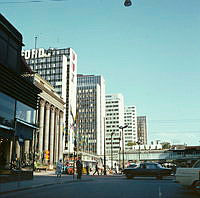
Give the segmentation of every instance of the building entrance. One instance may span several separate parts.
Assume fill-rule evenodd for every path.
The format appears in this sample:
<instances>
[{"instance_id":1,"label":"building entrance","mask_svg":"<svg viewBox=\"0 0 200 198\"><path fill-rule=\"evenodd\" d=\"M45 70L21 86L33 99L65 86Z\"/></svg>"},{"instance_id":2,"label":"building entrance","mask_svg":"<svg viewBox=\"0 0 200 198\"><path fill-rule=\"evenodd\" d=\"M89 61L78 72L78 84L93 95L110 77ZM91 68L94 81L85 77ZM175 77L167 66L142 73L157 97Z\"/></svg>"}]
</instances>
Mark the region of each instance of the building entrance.
<instances>
[{"instance_id":1,"label":"building entrance","mask_svg":"<svg viewBox=\"0 0 200 198\"><path fill-rule=\"evenodd\" d=\"M0 170L8 169L9 165L10 148L10 140L7 138L0 136Z\"/></svg>"}]
</instances>

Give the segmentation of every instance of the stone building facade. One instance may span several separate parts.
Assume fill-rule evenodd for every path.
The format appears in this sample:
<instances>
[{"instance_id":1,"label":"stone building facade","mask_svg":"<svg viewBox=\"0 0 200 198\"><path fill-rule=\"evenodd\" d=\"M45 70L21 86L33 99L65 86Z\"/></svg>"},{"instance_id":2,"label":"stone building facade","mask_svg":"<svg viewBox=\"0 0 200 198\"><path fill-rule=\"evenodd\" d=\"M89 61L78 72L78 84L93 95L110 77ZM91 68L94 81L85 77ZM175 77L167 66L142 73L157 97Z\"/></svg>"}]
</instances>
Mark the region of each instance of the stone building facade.
<instances>
[{"instance_id":1,"label":"stone building facade","mask_svg":"<svg viewBox=\"0 0 200 198\"><path fill-rule=\"evenodd\" d=\"M44 164L48 165L51 170L59 159L63 159L64 135L64 122L63 118L64 114L64 102L61 96L56 93L52 85L41 77L39 74L33 74L28 76L38 88L43 91L39 94L40 100L37 119L38 121L38 129L37 134L35 139L36 151L36 160Z\"/></svg>"}]
</instances>

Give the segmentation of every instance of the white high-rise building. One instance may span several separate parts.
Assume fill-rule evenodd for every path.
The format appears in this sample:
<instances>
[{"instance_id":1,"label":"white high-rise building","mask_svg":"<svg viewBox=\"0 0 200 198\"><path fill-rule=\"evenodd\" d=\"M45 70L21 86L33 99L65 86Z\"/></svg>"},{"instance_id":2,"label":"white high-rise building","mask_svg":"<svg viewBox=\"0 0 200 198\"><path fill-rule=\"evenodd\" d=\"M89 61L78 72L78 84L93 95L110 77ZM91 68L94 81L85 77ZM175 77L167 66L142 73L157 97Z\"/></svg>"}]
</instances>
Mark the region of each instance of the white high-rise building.
<instances>
[{"instance_id":1,"label":"white high-rise building","mask_svg":"<svg viewBox=\"0 0 200 198\"><path fill-rule=\"evenodd\" d=\"M132 148L131 142L132 143L138 142L137 141L137 120L136 107L134 106L129 106L125 107L124 115L124 119L125 125L128 125L128 127L124 129L124 134L125 148L125 152L131 150Z\"/></svg>"},{"instance_id":2,"label":"white high-rise building","mask_svg":"<svg viewBox=\"0 0 200 198\"><path fill-rule=\"evenodd\" d=\"M103 76L88 75L84 75L78 74L77 79L77 95L78 123L77 127L78 133L78 145L79 151L83 151L84 153L88 153L96 155L104 155L104 128L105 106L105 82Z\"/></svg>"},{"instance_id":3,"label":"white high-rise building","mask_svg":"<svg viewBox=\"0 0 200 198\"><path fill-rule=\"evenodd\" d=\"M105 124L106 134L106 155L110 157L111 157L111 137L112 139L112 151L113 159L116 160L118 159L121 148L122 143L120 135L121 135L121 129L119 129L120 126L124 126L124 98L122 94L108 94L110 95L106 95L106 120Z\"/></svg>"},{"instance_id":4,"label":"white high-rise building","mask_svg":"<svg viewBox=\"0 0 200 198\"><path fill-rule=\"evenodd\" d=\"M68 154L73 153L74 139L74 130L73 125L74 123L72 115L76 116L76 99L77 77L77 55L72 48L58 49L53 48L49 49L38 48L40 49L23 50L22 53L27 63L31 68L34 71L40 74L40 76L49 82L54 87L56 92L62 97L65 103L64 117L65 129L64 128L65 134L64 142L64 154Z\"/></svg>"}]
</instances>

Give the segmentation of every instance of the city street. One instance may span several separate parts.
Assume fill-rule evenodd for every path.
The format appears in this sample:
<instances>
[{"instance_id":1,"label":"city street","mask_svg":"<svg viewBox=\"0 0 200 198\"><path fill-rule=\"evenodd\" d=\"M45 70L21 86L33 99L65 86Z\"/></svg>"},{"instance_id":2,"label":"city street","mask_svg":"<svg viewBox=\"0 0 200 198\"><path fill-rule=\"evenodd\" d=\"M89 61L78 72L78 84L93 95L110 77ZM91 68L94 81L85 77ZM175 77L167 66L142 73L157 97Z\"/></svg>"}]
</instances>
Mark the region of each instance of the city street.
<instances>
[{"instance_id":1,"label":"city street","mask_svg":"<svg viewBox=\"0 0 200 198\"><path fill-rule=\"evenodd\" d=\"M166 178L162 180L157 180L154 178L138 178L129 180L122 176L90 176L92 180L84 181L79 181L70 183L50 185L39 188L17 192L1 195L1 198L22 198L20 197L29 198L51 198L55 197L62 198L86 198L84 197L91 198L134 198L132 197L139 198L195 198L199 197L193 192L183 188L178 184L173 181L173 178Z\"/></svg>"}]
</instances>

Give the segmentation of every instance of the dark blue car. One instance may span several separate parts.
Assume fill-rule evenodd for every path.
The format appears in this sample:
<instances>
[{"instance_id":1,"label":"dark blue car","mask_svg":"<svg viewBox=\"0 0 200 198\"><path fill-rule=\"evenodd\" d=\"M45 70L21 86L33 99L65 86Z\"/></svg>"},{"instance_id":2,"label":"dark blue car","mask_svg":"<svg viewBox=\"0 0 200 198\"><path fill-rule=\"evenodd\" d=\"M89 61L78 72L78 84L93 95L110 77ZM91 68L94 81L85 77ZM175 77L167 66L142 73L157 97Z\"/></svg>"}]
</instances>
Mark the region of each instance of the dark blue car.
<instances>
[{"instance_id":1,"label":"dark blue car","mask_svg":"<svg viewBox=\"0 0 200 198\"><path fill-rule=\"evenodd\" d=\"M142 163L135 167L131 167L131 166L126 168L122 171L126 176L129 179L136 177L156 177L158 179L162 179L164 175L165 176L168 176L172 174L172 169L168 168L165 168L160 165L161 164L150 162L144 162L146 163Z\"/></svg>"}]
</instances>

